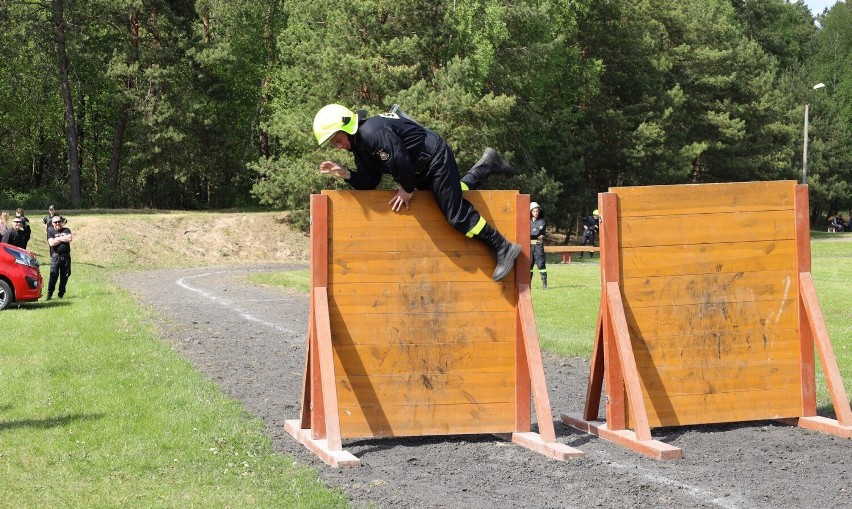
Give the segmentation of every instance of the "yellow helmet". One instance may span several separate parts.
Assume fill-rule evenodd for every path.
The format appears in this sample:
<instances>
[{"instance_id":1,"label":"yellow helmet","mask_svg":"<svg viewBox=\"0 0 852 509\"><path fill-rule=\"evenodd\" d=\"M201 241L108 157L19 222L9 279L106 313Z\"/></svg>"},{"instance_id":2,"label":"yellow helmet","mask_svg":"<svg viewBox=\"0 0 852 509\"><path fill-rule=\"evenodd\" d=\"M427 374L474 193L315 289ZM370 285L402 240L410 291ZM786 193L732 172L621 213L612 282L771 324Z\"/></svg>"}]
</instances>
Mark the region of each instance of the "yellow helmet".
<instances>
[{"instance_id":1,"label":"yellow helmet","mask_svg":"<svg viewBox=\"0 0 852 509\"><path fill-rule=\"evenodd\" d=\"M338 104L329 104L320 109L315 116L313 123L313 131L319 145L322 145L338 131L343 131L351 135L356 134L358 127L358 115L347 108Z\"/></svg>"}]
</instances>

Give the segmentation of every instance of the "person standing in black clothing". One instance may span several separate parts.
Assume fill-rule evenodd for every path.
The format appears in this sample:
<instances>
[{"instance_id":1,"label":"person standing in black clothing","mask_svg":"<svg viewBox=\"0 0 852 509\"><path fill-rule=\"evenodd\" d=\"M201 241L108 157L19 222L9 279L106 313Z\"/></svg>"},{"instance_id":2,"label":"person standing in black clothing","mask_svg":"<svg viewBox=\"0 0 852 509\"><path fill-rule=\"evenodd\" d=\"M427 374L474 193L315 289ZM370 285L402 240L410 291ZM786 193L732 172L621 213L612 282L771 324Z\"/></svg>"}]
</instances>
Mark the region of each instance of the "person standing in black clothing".
<instances>
[{"instance_id":1,"label":"person standing in black clothing","mask_svg":"<svg viewBox=\"0 0 852 509\"><path fill-rule=\"evenodd\" d=\"M581 219L584 231L582 236L581 245L585 246L586 245L594 246L595 242L595 236L597 232L599 224L599 213L598 209L595 209L590 216L586 216ZM590 257L594 259L594 253L590 251ZM583 258L584 253L580 252L580 258Z\"/></svg>"},{"instance_id":2,"label":"person standing in black clothing","mask_svg":"<svg viewBox=\"0 0 852 509\"><path fill-rule=\"evenodd\" d=\"M7 230L0 239L1 242L10 244L26 250L26 246L28 238L24 229L22 218L16 216L12 221L12 226L7 229Z\"/></svg>"},{"instance_id":3,"label":"person standing in black clothing","mask_svg":"<svg viewBox=\"0 0 852 509\"><path fill-rule=\"evenodd\" d=\"M48 214L43 217L43 222L45 226L45 230L48 231L52 228L52 218L58 215L55 209L54 205L50 205L48 209Z\"/></svg>"},{"instance_id":4,"label":"person standing in black clothing","mask_svg":"<svg viewBox=\"0 0 852 509\"><path fill-rule=\"evenodd\" d=\"M546 230L546 225L541 208L537 202L531 202L530 206L531 222L530 226L531 246L530 269L530 276L532 281L533 266L537 266L541 277L543 289L547 289L547 278L546 257L544 249L544 245Z\"/></svg>"},{"instance_id":5,"label":"person standing in black clothing","mask_svg":"<svg viewBox=\"0 0 852 509\"><path fill-rule=\"evenodd\" d=\"M452 149L440 136L399 112L366 118L366 112L355 113L341 105L331 104L320 109L314 118L313 130L319 146L328 141L336 148L353 152L357 170L351 171L335 162L325 161L319 164L319 172L344 180L355 189L376 189L384 174L390 174L397 185L397 193L388 203L394 212L409 208L415 189L429 189L448 222L460 233L484 242L496 257L496 266L492 276L493 281L500 281L509 274L520 251L520 246L507 240L483 218L462 195L463 190L476 189L490 173L512 174L515 170L490 147L472 169L461 179Z\"/></svg>"},{"instance_id":6,"label":"person standing in black clothing","mask_svg":"<svg viewBox=\"0 0 852 509\"><path fill-rule=\"evenodd\" d=\"M25 216L24 212L21 208L17 208L15 218L20 218L23 232L22 243L19 247L25 249L31 236L31 229L29 219Z\"/></svg>"},{"instance_id":7,"label":"person standing in black clothing","mask_svg":"<svg viewBox=\"0 0 852 509\"><path fill-rule=\"evenodd\" d=\"M67 281L71 274L71 250L70 243L74 240L70 229L63 227L63 220L60 215L56 215L51 218L51 228L48 229L48 243L50 247L51 264L48 288L47 301L51 300L56 286L57 278L59 282L58 295L60 299L64 297L66 290Z\"/></svg>"}]
</instances>

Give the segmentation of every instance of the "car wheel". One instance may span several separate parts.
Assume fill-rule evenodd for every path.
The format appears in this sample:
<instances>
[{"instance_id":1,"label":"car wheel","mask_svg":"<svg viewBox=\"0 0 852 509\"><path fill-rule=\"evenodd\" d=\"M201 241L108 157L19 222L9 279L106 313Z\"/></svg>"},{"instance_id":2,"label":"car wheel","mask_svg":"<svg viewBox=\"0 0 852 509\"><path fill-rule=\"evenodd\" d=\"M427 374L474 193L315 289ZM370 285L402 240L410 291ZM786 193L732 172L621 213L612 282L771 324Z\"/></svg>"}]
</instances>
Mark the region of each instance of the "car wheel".
<instances>
[{"instance_id":1,"label":"car wheel","mask_svg":"<svg viewBox=\"0 0 852 509\"><path fill-rule=\"evenodd\" d=\"M0 310L7 308L11 303L13 296L12 290L8 283L4 280L0 280Z\"/></svg>"}]
</instances>

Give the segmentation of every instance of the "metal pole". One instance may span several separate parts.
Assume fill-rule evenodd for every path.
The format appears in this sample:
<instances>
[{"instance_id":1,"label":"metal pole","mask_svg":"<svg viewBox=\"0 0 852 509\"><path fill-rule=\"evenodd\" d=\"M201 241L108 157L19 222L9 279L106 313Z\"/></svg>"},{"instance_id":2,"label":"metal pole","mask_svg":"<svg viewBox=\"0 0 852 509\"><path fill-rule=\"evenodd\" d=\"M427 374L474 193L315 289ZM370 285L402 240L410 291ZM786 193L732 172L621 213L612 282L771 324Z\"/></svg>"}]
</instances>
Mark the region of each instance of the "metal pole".
<instances>
[{"instance_id":1,"label":"metal pole","mask_svg":"<svg viewBox=\"0 0 852 509\"><path fill-rule=\"evenodd\" d=\"M804 140L803 151L802 176L802 184L807 184L807 164L808 142L808 128L809 106L809 102L807 99L805 104L804 123L804 132L803 136Z\"/></svg>"}]
</instances>

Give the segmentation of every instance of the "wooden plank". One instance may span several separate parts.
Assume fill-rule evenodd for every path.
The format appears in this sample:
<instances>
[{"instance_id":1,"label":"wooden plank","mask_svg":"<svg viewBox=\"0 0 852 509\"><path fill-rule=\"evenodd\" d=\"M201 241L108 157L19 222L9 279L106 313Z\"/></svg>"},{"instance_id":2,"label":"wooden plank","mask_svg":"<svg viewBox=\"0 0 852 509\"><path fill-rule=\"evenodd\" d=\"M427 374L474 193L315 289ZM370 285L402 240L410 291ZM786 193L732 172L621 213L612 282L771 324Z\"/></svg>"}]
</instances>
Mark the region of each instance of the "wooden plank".
<instances>
[{"instance_id":1,"label":"wooden plank","mask_svg":"<svg viewBox=\"0 0 852 509\"><path fill-rule=\"evenodd\" d=\"M334 368L339 377L345 376L390 375L428 375L448 373L500 372L505 373L514 373L515 353L514 342L464 343L436 343L430 344L400 345L334 346Z\"/></svg>"},{"instance_id":2,"label":"wooden plank","mask_svg":"<svg viewBox=\"0 0 852 509\"><path fill-rule=\"evenodd\" d=\"M324 406L326 439L330 450L341 451L341 441L335 379L335 371L332 362L332 355L331 334L329 325L326 288L317 286L314 290L314 299L313 303L315 319L315 327L317 339L317 348L319 359L320 382L323 396L322 400Z\"/></svg>"},{"instance_id":3,"label":"wooden plank","mask_svg":"<svg viewBox=\"0 0 852 509\"><path fill-rule=\"evenodd\" d=\"M765 210L744 213L736 209L724 212L696 214L674 214L663 216L639 216L620 218L619 229L620 246L626 248L633 247L702 244L714 243L722 241L730 243L781 240L791 240L795 237L793 208L779 210Z\"/></svg>"},{"instance_id":4,"label":"wooden plank","mask_svg":"<svg viewBox=\"0 0 852 509\"><path fill-rule=\"evenodd\" d=\"M631 344L620 291L617 282L607 282L608 309L612 323L613 333L612 340L616 343L617 354L623 377L625 390L628 398L629 408L634 425L634 430L639 440L650 440L651 438L645 402L642 398L639 376Z\"/></svg>"},{"instance_id":5,"label":"wooden plank","mask_svg":"<svg viewBox=\"0 0 852 509\"><path fill-rule=\"evenodd\" d=\"M515 400L514 392L515 382L514 372L499 371L489 372L462 372L452 371L447 373L432 372L428 373L409 373L386 375L349 375L342 373L337 380L339 400L341 404L357 402L362 405L373 406L398 406L430 403L435 404L498 403L512 402Z\"/></svg>"},{"instance_id":6,"label":"wooden plank","mask_svg":"<svg viewBox=\"0 0 852 509\"><path fill-rule=\"evenodd\" d=\"M329 284L333 286L343 283L396 283L448 281L461 282L489 282L494 269L494 257L488 252L474 253L457 252L435 253L418 253L418 257L412 257L410 253L400 252L387 252L381 258L367 252L351 252L353 253L334 254L330 260ZM514 283L515 271L507 276L506 283Z\"/></svg>"},{"instance_id":7,"label":"wooden plank","mask_svg":"<svg viewBox=\"0 0 852 509\"><path fill-rule=\"evenodd\" d=\"M838 423L842 426L852 426L852 412L847 394L844 388L843 381L818 301L811 273L800 273L801 299L807 315L807 323L801 326L809 327L818 351L822 369L837 418Z\"/></svg>"},{"instance_id":8,"label":"wooden plank","mask_svg":"<svg viewBox=\"0 0 852 509\"><path fill-rule=\"evenodd\" d=\"M539 341L536 330L529 286L523 285L519 287L518 302L518 311L522 328L522 340L525 347L526 359L528 363L528 369L539 428L539 433L545 442L556 442L555 431L553 425L553 418L545 380L543 363L540 351Z\"/></svg>"},{"instance_id":9,"label":"wooden plank","mask_svg":"<svg viewBox=\"0 0 852 509\"><path fill-rule=\"evenodd\" d=\"M634 432L629 430L611 430L609 424L593 419L586 419L580 414L570 413L560 415L561 422L588 433L595 434L607 440L640 453L655 460L675 460L682 459L682 450L678 448L657 440L638 440Z\"/></svg>"},{"instance_id":10,"label":"wooden plank","mask_svg":"<svg viewBox=\"0 0 852 509\"><path fill-rule=\"evenodd\" d=\"M805 417L789 419L789 424L803 428L827 434L830 434L844 438L852 438L852 426L843 426L839 425L837 420L827 418L820 416Z\"/></svg>"},{"instance_id":11,"label":"wooden plank","mask_svg":"<svg viewBox=\"0 0 852 509\"><path fill-rule=\"evenodd\" d=\"M405 225L399 222L380 224L373 222L366 224L357 224L349 221L343 226L335 226L330 243L331 252L339 255L344 252L366 252L381 253L399 251L411 253L456 251L468 254L488 252L486 245L453 229L442 219L440 223L436 222Z\"/></svg>"},{"instance_id":12,"label":"wooden plank","mask_svg":"<svg viewBox=\"0 0 852 509\"><path fill-rule=\"evenodd\" d=\"M793 329L776 330L763 330L743 330L723 332L712 331L693 334L683 334L668 336L636 337L630 338L639 367L656 367L684 365L685 359L689 359L689 365L733 360L744 363L769 359L800 359L797 331Z\"/></svg>"},{"instance_id":13,"label":"wooden plank","mask_svg":"<svg viewBox=\"0 0 852 509\"><path fill-rule=\"evenodd\" d=\"M285 430L298 441L311 451L327 464L333 467L353 467L360 466L361 462L359 459L347 451L341 450L332 450L328 445L328 441L323 439L315 439L312 437L311 430L300 428L300 420L287 420L285 423Z\"/></svg>"},{"instance_id":14,"label":"wooden plank","mask_svg":"<svg viewBox=\"0 0 852 509\"><path fill-rule=\"evenodd\" d=\"M452 312L465 313L498 312L514 313L515 305L515 290L507 283L481 282L462 285L451 281L425 282L415 283L371 283L335 285L330 296L330 312L341 314L388 314L401 316L408 313L445 313Z\"/></svg>"},{"instance_id":15,"label":"wooden plank","mask_svg":"<svg viewBox=\"0 0 852 509\"><path fill-rule=\"evenodd\" d=\"M516 360L515 365L515 376L516 380L515 393L515 432L526 432L531 430L532 416L531 418L532 406L531 398L532 392L532 383L528 367L529 365L526 352L526 346L522 339L523 335L523 326L518 310L515 316L515 328L516 332L515 341Z\"/></svg>"},{"instance_id":16,"label":"wooden plank","mask_svg":"<svg viewBox=\"0 0 852 509\"><path fill-rule=\"evenodd\" d=\"M793 191L796 181L773 181L767 182L698 184L609 188L611 192L619 195L619 217L670 215L680 214L725 212L735 210L746 212L769 210L783 210L792 208L794 200Z\"/></svg>"},{"instance_id":17,"label":"wooden plank","mask_svg":"<svg viewBox=\"0 0 852 509\"><path fill-rule=\"evenodd\" d=\"M795 300L787 299L776 301L765 301L697 304L634 308L628 304L626 312L627 321L631 336L644 338L713 332L721 333L741 331L774 331L796 329L798 325L798 311Z\"/></svg>"},{"instance_id":18,"label":"wooden plank","mask_svg":"<svg viewBox=\"0 0 852 509\"><path fill-rule=\"evenodd\" d=\"M433 344L438 337L442 343L465 343L508 342L514 341L514 330L515 320L514 313L489 313L474 320L468 314L462 313L437 315L433 314L410 314L403 317L379 314L371 315L368 320L358 316L330 315L334 345Z\"/></svg>"},{"instance_id":19,"label":"wooden plank","mask_svg":"<svg viewBox=\"0 0 852 509\"><path fill-rule=\"evenodd\" d=\"M510 403L441 405L428 404L422 405L382 406L341 406L341 430L344 438L395 436L451 435L459 434L512 433L514 426L514 402Z\"/></svg>"},{"instance_id":20,"label":"wooden plank","mask_svg":"<svg viewBox=\"0 0 852 509\"><path fill-rule=\"evenodd\" d=\"M733 359L716 362L707 362L699 361L678 366L674 365L653 367L639 364L639 374L644 395L652 399L678 396L699 395L722 393L733 393L757 390L768 390L783 387L789 388L797 401L799 399L797 393L800 383L799 358L765 359L761 361L752 361L747 364Z\"/></svg>"},{"instance_id":21,"label":"wooden plank","mask_svg":"<svg viewBox=\"0 0 852 509\"><path fill-rule=\"evenodd\" d=\"M515 368L515 432L527 433L531 431L532 419L532 407L531 396L533 392L533 379L530 369L530 360L527 354L527 344L524 340L525 331L529 326L530 317L521 311L519 304L519 296L525 288L528 292L531 275L527 270L530 265L530 223L528 214L530 199L529 195L519 194L516 199L515 229L516 233L515 242L521 246L521 252L515 262L515 268L514 303L516 307L514 332L516 357ZM532 316L532 330L536 333L534 318Z\"/></svg>"},{"instance_id":22,"label":"wooden plank","mask_svg":"<svg viewBox=\"0 0 852 509\"><path fill-rule=\"evenodd\" d=\"M807 311L804 305L799 305L799 333L801 356L803 416L815 416L817 412L816 387L816 372L813 333L808 321ZM797 185L795 193L797 258L797 274L810 273L811 269L810 230L810 212L807 185ZM799 294L801 299L802 292L800 287Z\"/></svg>"},{"instance_id":23,"label":"wooden plank","mask_svg":"<svg viewBox=\"0 0 852 509\"><path fill-rule=\"evenodd\" d=\"M760 241L748 243L725 243L672 246L658 246L620 249L622 278L636 278L660 276L677 276L693 274L724 273L795 270L796 258L795 243L791 241Z\"/></svg>"},{"instance_id":24,"label":"wooden plank","mask_svg":"<svg viewBox=\"0 0 852 509\"><path fill-rule=\"evenodd\" d=\"M396 191L323 190L321 194L329 197L333 201L332 213L346 222L350 220L379 220L384 217L402 221L410 220L412 221L445 219L436 205L434 199L429 191L417 191L409 209L394 213L387 204ZM518 191L496 190L487 190L483 191L468 191L463 194L464 199L470 202L482 216L491 222L507 222L507 227L513 226L515 218L515 202Z\"/></svg>"},{"instance_id":25,"label":"wooden plank","mask_svg":"<svg viewBox=\"0 0 852 509\"><path fill-rule=\"evenodd\" d=\"M327 283L328 240L328 200L326 196L312 195L310 203L311 225L311 249L310 282L311 286L310 297L311 306L309 314L310 324L309 328L308 367L306 371L306 376L310 376L310 396L304 400L310 405L306 410L310 415L311 439L326 439L326 428L325 399L323 394L322 377L319 353L316 310L314 304L317 288L326 287Z\"/></svg>"},{"instance_id":26,"label":"wooden plank","mask_svg":"<svg viewBox=\"0 0 852 509\"><path fill-rule=\"evenodd\" d=\"M624 429L627 424L627 400L624 388L624 378L619 360L617 344L610 307L609 288L607 284L611 282L618 282L620 277L620 259L621 255L618 245L618 196L613 193L600 193L599 198L599 209L603 215L600 227L601 259L601 304L604 341L604 374L606 393L606 411L607 421L611 429Z\"/></svg>"},{"instance_id":27,"label":"wooden plank","mask_svg":"<svg viewBox=\"0 0 852 509\"><path fill-rule=\"evenodd\" d=\"M678 426L773 419L796 417L802 408L797 386L785 386L771 389L697 395L673 396L669 398L658 398L645 401L648 412L648 422L651 427Z\"/></svg>"},{"instance_id":28,"label":"wooden plank","mask_svg":"<svg viewBox=\"0 0 852 509\"><path fill-rule=\"evenodd\" d=\"M557 442L549 442L544 440L540 434L528 432L521 433L517 432L512 434L510 438L512 442L549 457L557 460L564 461L570 458L578 458L582 457L586 454L582 451Z\"/></svg>"},{"instance_id":29,"label":"wooden plank","mask_svg":"<svg viewBox=\"0 0 852 509\"><path fill-rule=\"evenodd\" d=\"M310 280L312 288L321 287L327 287L328 283L327 279L328 267L328 238L329 234L328 215L328 210L329 206L327 197L320 195L311 195L310 207L311 221L310 231L311 239L311 263Z\"/></svg>"},{"instance_id":30,"label":"wooden plank","mask_svg":"<svg viewBox=\"0 0 852 509\"><path fill-rule=\"evenodd\" d=\"M747 272L724 272L705 274L689 274L678 276L656 276L624 279L621 285L625 300L629 301L631 308L668 305L672 303L687 304L699 304L707 302L715 302L719 303L764 300L774 300L784 295L792 296L797 293L798 278L794 270Z\"/></svg>"},{"instance_id":31,"label":"wooden plank","mask_svg":"<svg viewBox=\"0 0 852 509\"><path fill-rule=\"evenodd\" d=\"M306 353L303 374L302 393L301 397L300 428L311 429L311 423L312 387L312 381L311 360L313 347L312 344L312 339L315 335L314 328L315 319L313 313L313 306L311 306L309 311L308 334L307 334L305 351ZM311 302L313 293L311 291Z\"/></svg>"},{"instance_id":32,"label":"wooden plank","mask_svg":"<svg viewBox=\"0 0 852 509\"><path fill-rule=\"evenodd\" d=\"M544 246L545 253L565 253L588 252L599 252L601 247L587 246L572 246L552 245L550 246Z\"/></svg>"},{"instance_id":33,"label":"wooden plank","mask_svg":"<svg viewBox=\"0 0 852 509\"><path fill-rule=\"evenodd\" d=\"M589 420L597 420L599 412L604 376L604 323L605 317L604 304L603 300L600 301L594 343L590 365L590 370L583 415L584 419Z\"/></svg>"}]
</instances>

